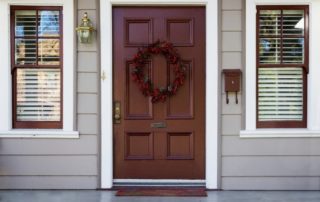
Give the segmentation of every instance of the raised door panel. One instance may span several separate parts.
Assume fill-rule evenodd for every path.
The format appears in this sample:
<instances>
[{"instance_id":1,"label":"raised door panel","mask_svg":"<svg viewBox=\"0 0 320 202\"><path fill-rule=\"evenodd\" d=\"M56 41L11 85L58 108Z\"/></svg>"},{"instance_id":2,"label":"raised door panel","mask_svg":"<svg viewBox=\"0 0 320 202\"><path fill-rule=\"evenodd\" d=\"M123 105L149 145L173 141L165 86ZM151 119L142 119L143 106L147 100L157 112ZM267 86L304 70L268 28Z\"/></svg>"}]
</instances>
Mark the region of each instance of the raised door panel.
<instances>
[{"instance_id":1,"label":"raised door panel","mask_svg":"<svg viewBox=\"0 0 320 202\"><path fill-rule=\"evenodd\" d=\"M136 159L142 160L146 160L153 159L153 150L154 144L153 137L153 133L139 132L127 132L125 136L125 159L129 159L134 160L132 159L138 160Z\"/></svg>"},{"instance_id":2,"label":"raised door panel","mask_svg":"<svg viewBox=\"0 0 320 202\"><path fill-rule=\"evenodd\" d=\"M125 21L125 45L128 46L138 46L147 45L153 42L153 26L152 19L143 19L139 18L135 19L126 18Z\"/></svg>"},{"instance_id":3,"label":"raised door panel","mask_svg":"<svg viewBox=\"0 0 320 202\"><path fill-rule=\"evenodd\" d=\"M125 85L125 92L126 92L124 101L125 103L125 118L128 119L135 120L148 119L152 119L153 117L153 107L149 97L143 95L140 90L138 85L134 82L131 73L132 69L131 61L127 60L129 61L126 61L125 82L124 87ZM153 66L151 61L149 61L146 65L145 63L144 73L145 75L153 80Z\"/></svg>"},{"instance_id":4,"label":"raised door panel","mask_svg":"<svg viewBox=\"0 0 320 202\"><path fill-rule=\"evenodd\" d=\"M194 64L193 60L185 60L183 61L184 65L185 70L186 68L185 75L185 81L183 85L179 89L177 93L174 97L168 99L167 104L166 102L167 108L167 115L166 119L190 119L194 118L194 83L193 72ZM169 65L168 70L168 83L173 83L173 82L175 78L174 68Z\"/></svg>"},{"instance_id":5,"label":"raised door panel","mask_svg":"<svg viewBox=\"0 0 320 202\"><path fill-rule=\"evenodd\" d=\"M167 19L167 36L168 40L174 44L174 46L181 46L179 47L188 46L193 46L194 44L194 20L192 19Z\"/></svg>"},{"instance_id":6,"label":"raised door panel","mask_svg":"<svg viewBox=\"0 0 320 202\"><path fill-rule=\"evenodd\" d=\"M185 160L189 160L194 158L194 137L193 132L177 132L173 133L168 133L167 136L167 159L171 159L180 160L184 159Z\"/></svg>"}]
</instances>

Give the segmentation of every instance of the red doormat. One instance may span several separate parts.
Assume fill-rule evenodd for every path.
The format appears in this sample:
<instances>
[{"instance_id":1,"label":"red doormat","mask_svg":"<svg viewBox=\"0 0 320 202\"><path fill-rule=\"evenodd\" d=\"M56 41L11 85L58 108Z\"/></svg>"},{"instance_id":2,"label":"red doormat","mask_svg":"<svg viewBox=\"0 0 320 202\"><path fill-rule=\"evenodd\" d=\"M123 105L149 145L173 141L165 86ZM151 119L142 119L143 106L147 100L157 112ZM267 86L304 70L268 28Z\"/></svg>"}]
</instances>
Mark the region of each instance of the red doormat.
<instances>
[{"instance_id":1,"label":"red doormat","mask_svg":"<svg viewBox=\"0 0 320 202\"><path fill-rule=\"evenodd\" d=\"M117 191L116 196L160 196L179 197L205 197L208 195L207 194L204 188L125 188L121 189L121 188Z\"/></svg>"}]
</instances>

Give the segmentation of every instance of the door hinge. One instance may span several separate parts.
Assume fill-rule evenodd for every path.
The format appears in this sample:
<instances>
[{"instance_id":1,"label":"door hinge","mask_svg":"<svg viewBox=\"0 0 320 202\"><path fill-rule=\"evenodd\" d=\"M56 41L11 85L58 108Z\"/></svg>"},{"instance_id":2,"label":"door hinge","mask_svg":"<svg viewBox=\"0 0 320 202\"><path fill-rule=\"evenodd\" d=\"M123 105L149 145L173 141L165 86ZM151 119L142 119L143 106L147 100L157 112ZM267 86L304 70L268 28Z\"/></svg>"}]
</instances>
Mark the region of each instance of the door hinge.
<instances>
[{"instance_id":1,"label":"door hinge","mask_svg":"<svg viewBox=\"0 0 320 202\"><path fill-rule=\"evenodd\" d=\"M103 70L101 74L101 79L102 81L106 80L106 74L104 70Z\"/></svg>"}]
</instances>

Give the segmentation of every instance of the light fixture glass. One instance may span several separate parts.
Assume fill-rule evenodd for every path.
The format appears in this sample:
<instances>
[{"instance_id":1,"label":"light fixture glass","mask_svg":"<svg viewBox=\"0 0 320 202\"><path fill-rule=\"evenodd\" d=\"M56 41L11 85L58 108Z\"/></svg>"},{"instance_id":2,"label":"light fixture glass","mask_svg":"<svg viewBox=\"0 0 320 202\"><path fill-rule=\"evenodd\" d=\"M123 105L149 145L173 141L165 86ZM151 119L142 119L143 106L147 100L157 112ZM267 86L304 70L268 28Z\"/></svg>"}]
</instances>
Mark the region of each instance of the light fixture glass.
<instances>
[{"instance_id":1,"label":"light fixture glass","mask_svg":"<svg viewBox=\"0 0 320 202\"><path fill-rule=\"evenodd\" d=\"M91 43L92 41L92 37L94 30L93 26L92 25L91 21L88 17L87 11L86 13L85 11L83 18L82 17L82 22L80 26L76 28L77 33L78 35L78 39L80 43Z\"/></svg>"}]
</instances>

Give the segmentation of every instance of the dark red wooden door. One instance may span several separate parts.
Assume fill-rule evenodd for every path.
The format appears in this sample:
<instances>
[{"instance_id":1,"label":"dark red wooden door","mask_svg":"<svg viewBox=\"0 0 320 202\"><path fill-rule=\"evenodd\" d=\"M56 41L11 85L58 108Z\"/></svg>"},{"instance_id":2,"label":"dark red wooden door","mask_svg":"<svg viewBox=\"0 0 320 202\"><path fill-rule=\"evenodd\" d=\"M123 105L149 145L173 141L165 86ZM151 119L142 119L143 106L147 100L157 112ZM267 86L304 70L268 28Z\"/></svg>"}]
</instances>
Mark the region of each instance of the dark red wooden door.
<instances>
[{"instance_id":1,"label":"dark red wooden door","mask_svg":"<svg viewBox=\"0 0 320 202\"><path fill-rule=\"evenodd\" d=\"M113 45L114 77L114 103L119 103L121 110L120 123L114 122L114 178L121 179L204 179L205 175L205 9L200 7L113 7ZM131 79L132 66L130 61L141 46L150 44L158 40L163 41L170 41L176 48L187 67L186 81L176 94L163 103L151 103L150 98L143 96L138 87ZM155 86L166 86L174 76L173 70L162 55L157 55L152 57L146 66L146 74L151 78ZM155 128L153 123L161 123L165 128Z\"/></svg>"}]
</instances>

